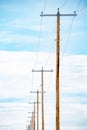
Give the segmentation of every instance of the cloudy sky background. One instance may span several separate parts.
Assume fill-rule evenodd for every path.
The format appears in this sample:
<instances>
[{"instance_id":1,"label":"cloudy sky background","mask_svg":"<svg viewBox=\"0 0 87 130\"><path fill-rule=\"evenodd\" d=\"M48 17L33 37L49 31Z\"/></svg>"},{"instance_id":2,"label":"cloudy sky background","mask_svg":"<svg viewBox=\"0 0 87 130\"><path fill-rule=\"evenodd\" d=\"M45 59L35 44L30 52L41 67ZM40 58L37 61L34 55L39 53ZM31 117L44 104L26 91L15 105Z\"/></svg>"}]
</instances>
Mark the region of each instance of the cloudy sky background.
<instances>
[{"instance_id":1,"label":"cloudy sky background","mask_svg":"<svg viewBox=\"0 0 87 130\"><path fill-rule=\"evenodd\" d=\"M41 18L40 16L41 10L45 13L50 13L54 14L57 13L57 8L60 8L60 13L72 13L76 11L78 15L75 17L61 17L61 35L60 39L61 43L60 72L61 79L60 77L61 97L61 130L87 130L87 49L86 51L87 45L87 37L86 39L87 31L87 26L86 22L87 16L87 0L63 0L59 1L55 0L37 0L39 1L31 0L21 0L17 1L9 0L0 0L0 130L25 130L27 125L28 125L30 120L27 117L32 115L27 113L30 111L33 112L33 105L27 104L30 102L36 101L36 94L30 94L30 90L37 90L37 89L41 90L41 73L32 73L32 69L41 69L42 65L46 69L53 69L53 72L49 73L44 73L44 88L46 92L45 97L45 129L51 130L55 128L55 72L55 68L56 34L56 17L47 17ZM40 99L41 101L41 94ZM41 111L41 105L40 108Z\"/></svg>"}]
</instances>

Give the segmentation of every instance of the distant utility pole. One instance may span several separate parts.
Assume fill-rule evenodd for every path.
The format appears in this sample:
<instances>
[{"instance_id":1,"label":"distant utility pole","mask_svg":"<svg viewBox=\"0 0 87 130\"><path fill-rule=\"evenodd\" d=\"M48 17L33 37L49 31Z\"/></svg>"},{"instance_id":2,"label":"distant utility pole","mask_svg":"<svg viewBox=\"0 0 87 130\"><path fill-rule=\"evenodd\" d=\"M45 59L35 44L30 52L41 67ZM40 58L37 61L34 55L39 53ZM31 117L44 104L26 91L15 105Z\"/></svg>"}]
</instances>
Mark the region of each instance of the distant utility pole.
<instances>
[{"instance_id":1,"label":"distant utility pole","mask_svg":"<svg viewBox=\"0 0 87 130\"><path fill-rule=\"evenodd\" d=\"M34 130L35 130L35 111L36 113L35 108L35 102L29 102L29 104L34 104ZM32 116L33 118L33 114L32 112Z\"/></svg>"},{"instance_id":2,"label":"distant utility pole","mask_svg":"<svg viewBox=\"0 0 87 130\"><path fill-rule=\"evenodd\" d=\"M28 130L31 130L31 121L30 119L30 124L28 126ZM30 116L26 117L29 119L29 118L32 119L32 117ZM33 112L28 112L28 114L32 113L33 116Z\"/></svg>"},{"instance_id":3,"label":"distant utility pole","mask_svg":"<svg viewBox=\"0 0 87 130\"><path fill-rule=\"evenodd\" d=\"M43 77L43 72L53 72L53 70L43 70L43 66L41 70L32 70L32 72L41 72L41 79L42 91L41 89L42 93L42 130L44 130L44 90Z\"/></svg>"},{"instance_id":4,"label":"distant utility pole","mask_svg":"<svg viewBox=\"0 0 87 130\"><path fill-rule=\"evenodd\" d=\"M43 14L43 13L42 11L40 16L57 16L57 33L56 48L56 130L60 130L60 92L59 79L60 79L59 72L59 65L60 61L59 63L60 57L60 16L76 16L77 15L75 11L74 14L60 14L59 9L58 7L58 11L57 14Z\"/></svg>"},{"instance_id":5,"label":"distant utility pole","mask_svg":"<svg viewBox=\"0 0 87 130\"><path fill-rule=\"evenodd\" d=\"M38 91L30 91L30 93L37 93L37 103L36 101L37 105L37 130L39 130L39 93L41 93L37 90Z\"/></svg>"},{"instance_id":6,"label":"distant utility pole","mask_svg":"<svg viewBox=\"0 0 87 130\"><path fill-rule=\"evenodd\" d=\"M32 113L32 116L30 116L26 117L32 119L30 120L30 124L28 126L28 130L33 130L35 129L33 129L34 128L34 127L35 126L31 124L35 124L34 123L33 119L34 121L33 117L34 118L33 116L34 112L28 112L29 114ZM32 128L32 126L33 126L33 128ZM28 122L29 122L29 121L28 120Z\"/></svg>"},{"instance_id":7,"label":"distant utility pole","mask_svg":"<svg viewBox=\"0 0 87 130\"><path fill-rule=\"evenodd\" d=\"M28 130L30 130L30 124L28 127Z\"/></svg>"}]
</instances>

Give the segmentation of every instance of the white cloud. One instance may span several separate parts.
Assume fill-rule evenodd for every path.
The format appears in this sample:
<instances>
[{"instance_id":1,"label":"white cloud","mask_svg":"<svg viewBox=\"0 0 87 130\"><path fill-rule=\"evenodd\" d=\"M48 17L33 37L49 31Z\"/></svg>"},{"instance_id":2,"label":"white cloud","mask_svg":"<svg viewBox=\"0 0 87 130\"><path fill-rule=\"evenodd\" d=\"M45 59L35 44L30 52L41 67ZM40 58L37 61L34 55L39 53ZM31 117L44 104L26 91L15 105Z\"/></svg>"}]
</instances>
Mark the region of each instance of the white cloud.
<instances>
[{"instance_id":1,"label":"white cloud","mask_svg":"<svg viewBox=\"0 0 87 130\"><path fill-rule=\"evenodd\" d=\"M0 42L3 43L7 44L10 43L17 43L26 44L35 43L36 42L37 44L38 40L38 37L34 36L25 35L21 34L23 35L17 34L13 33L15 32L7 31L1 31L0 34L1 34L0 37Z\"/></svg>"},{"instance_id":2,"label":"white cloud","mask_svg":"<svg viewBox=\"0 0 87 130\"><path fill-rule=\"evenodd\" d=\"M22 129L26 127L27 121L27 113L30 109L31 112L33 108L33 105L30 105L26 102L35 100L36 96L37 95L32 95L28 92L32 89L33 90L37 90L37 88L41 90L40 86L41 82L41 74L39 73L33 73L33 78L31 70L34 69L41 69L42 65L43 67L48 58L47 58L49 54L47 53L40 53L38 59L37 65L35 67L34 65L36 58L36 53L26 52L13 52L1 51L0 54L0 102L1 100L0 107L1 116L0 119L2 121L0 127L4 130L5 124L10 129L14 128L17 130L19 129L19 127ZM86 98L87 90L86 84L87 84L86 78L87 80L87 56L77 55L72 55L68 56L69 55L65 56L61 64L60 70L61 74L61 81L60 85L61 89L61 130L64 127L65 130L70 128L76 130L76 128L80 126L84 130L86 129L87 115L87 102ZM44 89L46 90L45 99L45 120L46 128L51 129L55 128L55 121L56 120L52 121L53 117L55 120L55 58L55 54L51 54L51 58L49 58L48 62L44 69L53 69L54 71L54 72L50 73L44 73ZM52 123L52 127L48 124ZM32 82L32 77L33 79L33 85ZM41 97L40 95L40 99L41 101ZM17 126L16 128L13 126ZM40 117L41 119L41 114Z\"/></svg>"},{"instance_id":3,"label":"white cloud","mask_svg":"<svg viewBox=\"0 0 87 130\"><path fill-rule=\"evenodd\" d=\"M11 28L12 27L18 29L23 29L35 31L40 31L40 24L37 24L37 20L33 20L33 18L30 22L30 19L24 19L26 20L21 19L17 19L15 20L5 24L5 26L7 26ZM41 31L47 31L47 27L46 29L43 25L41 29L43 30Z\"/></svg>"}]
</instances>

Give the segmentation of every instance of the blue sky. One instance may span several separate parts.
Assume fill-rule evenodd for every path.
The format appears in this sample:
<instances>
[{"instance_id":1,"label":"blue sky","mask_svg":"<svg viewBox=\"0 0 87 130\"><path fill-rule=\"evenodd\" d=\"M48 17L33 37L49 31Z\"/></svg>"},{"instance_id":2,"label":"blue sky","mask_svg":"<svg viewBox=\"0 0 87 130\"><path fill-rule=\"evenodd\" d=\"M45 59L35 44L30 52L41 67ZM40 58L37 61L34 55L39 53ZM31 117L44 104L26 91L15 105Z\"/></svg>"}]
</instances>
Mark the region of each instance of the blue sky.
<instances>
[{"instance_id":1,"label":"blue sky","mask_svg":"<svg viewBox=\"0 0 87 130\"><path fill-rule=\"evenodd\" d=\"M85 20L87 16L86 12L86 8L84 9L82 8L87 4L86 1L86 0L80 2L80 4L79 5L79 0L75 1L76 0L72 1L74 2L66 0L66 2L62 1L60 2L56 1L52 1L50 2L49 0L46 2L46 6L45 6L45 1L27 1L29 0L23 1L25 0L19 1L10 1L2 0L4 1L0 1L1 18L0 23L0 29L1 35L0 40L0 50L19 51L38 51L37 47L39 43L40 23L41 21L40 14L42 10L44 13L57 13L57 8L62 6L64 3L64 7L62 8L60 8L61 13L73 13L76 9L78 16L73 20L73 24L72 21L72 17L65 17L61 18L61 48L65 48L67 40L68 34L69 36L69 30L70 32L70 34L69 39L67 44L66 53L79 53L86 54L86 37L85 39L86 31L86 20ZM41 43L39 52L40 51L45 51L47 52L49 48L49 44L52 44L51 41L55 44L55 35L57 35L53 33L56 33L56 17L52 17L50 18L44 17L42 21L41 32ZM71 24L72 22L72 27L71 32L70 29ZM80 11L80 9L83 9L83 10ZM44 9L44 5L45 7L45 11ZM63 49L62 52L63 54ZM72 5L72 9L71 7ZM68 25L67 23L68 21ZM79 43L80 41L80 45Z\"/></svg>"},{"instance_id":2,"label":"blue sky","mask_svg":"<svg viewBox=\"0 0 87 130\"><path fill-rule=\"evenodd\" d=\"M87 48L87 37L86 39L87 31L87 21L86 23L87 15L87 0L60 0L62 1L54 0L9 0L0 0L0 122L1 122L0 126L0 130L25 130L27 125L29 124L27 117L28 116L28 111L33 111L33 105L29 105L28 102L36 100L36 95L30 94L30 90L34 90L41 89L40 82L41 76L39 73L32 73L31 69L41 69L42 65L46 69L54 69L53 73L44 74L44 84L46 92L45 97L45 129L51 130L55 129L55 65L56 35L56 17L45 17L41 18L40 16L41 12L55 14L57 13L57 9L60 8L60 13L72 13L75 11L77 12L77 16L73 18L74 17L61 17L61 23L60 30L61 28L60 44L61 48L60 68L61 99L61 130L87 130ZM41 117L41 110L40 112L40 119Z\"/></svg>"}]
</instances>

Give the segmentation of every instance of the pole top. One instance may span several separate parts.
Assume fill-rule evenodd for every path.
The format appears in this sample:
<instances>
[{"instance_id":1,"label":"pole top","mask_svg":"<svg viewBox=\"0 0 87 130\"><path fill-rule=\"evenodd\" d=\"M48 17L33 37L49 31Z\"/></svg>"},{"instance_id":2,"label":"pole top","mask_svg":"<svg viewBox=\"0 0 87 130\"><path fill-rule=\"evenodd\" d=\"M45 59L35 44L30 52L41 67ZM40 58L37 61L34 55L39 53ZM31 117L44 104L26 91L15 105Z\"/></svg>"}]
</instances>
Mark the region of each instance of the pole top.
<instances>
[{"instance_id":1,"label":"pole top","mask_svg":"<svg viewBox=\"0 0 87 130\"><path fill-rule=\"evenodd\" d=\"M59 9L58 7L57 16L58 18L60 15Z\"/></svg>"}]
</instances>

